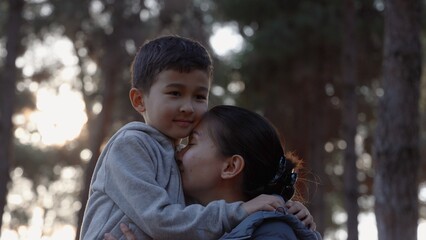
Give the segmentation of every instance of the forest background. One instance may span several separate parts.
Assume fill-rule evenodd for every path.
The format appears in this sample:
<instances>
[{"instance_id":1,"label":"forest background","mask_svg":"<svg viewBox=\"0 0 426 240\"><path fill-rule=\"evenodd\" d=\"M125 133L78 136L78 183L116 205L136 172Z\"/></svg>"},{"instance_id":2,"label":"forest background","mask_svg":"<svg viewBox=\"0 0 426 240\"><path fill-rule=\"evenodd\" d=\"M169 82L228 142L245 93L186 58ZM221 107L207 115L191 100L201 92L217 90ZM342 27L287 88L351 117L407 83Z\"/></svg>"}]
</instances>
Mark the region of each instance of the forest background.
<instances>
[{"instance_id":1,"label":"forest background","mask_svg":"<svg viewBox=\"0 0 426 240\"><path fill-rule=\"evenodd\" d=\"M283 136L287 151L293 151L305 160L305 169L299 185L306 204L315 218L318 229L326 239L416 239L426 235L426 93L421 47L425 42L425 14L421 12L426 2L419 0L228 0L1 0L0 7L0 210L1 240L28 239L73 239L77 236L92 171L103 145L114 132L127 122L140 119L130 105L128 99L130 64L139 46L149 39L166 34L176 34L198 40L206 46L212 54L215 69L210 104L234 104L257 111L271 120Z\"/></svg>"}]
</instances>

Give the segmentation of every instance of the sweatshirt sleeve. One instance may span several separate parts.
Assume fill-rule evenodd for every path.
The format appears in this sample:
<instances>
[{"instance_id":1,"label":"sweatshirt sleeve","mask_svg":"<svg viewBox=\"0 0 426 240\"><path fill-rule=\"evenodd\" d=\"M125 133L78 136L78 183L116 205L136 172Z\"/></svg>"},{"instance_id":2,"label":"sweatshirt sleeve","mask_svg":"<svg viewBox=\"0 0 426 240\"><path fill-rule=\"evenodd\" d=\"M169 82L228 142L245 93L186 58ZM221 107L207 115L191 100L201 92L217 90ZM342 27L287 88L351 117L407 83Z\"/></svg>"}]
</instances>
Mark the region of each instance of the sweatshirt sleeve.
<instances>
[{"instance_id":1,"label":"sweatshirt sleeve","mask_svg":"<svg viewBox=\"0 0 426 240\"><path fill-rule=\"evenodd\" d=\"M173 204L166 190L157 183L156 166L153 162L159 160L153 158L145 142L133 135L130 134L123 137L118 137L110 147L106 156L105 163L105 191L124 213L140 228L151 237L155 239L217 239L226 231L228 231L234 227L248 215L242 207L242 202L228 203L222 200L212 202L205 207L197 204L186 206L179 204Z\"/></svg>"}]
</instances>

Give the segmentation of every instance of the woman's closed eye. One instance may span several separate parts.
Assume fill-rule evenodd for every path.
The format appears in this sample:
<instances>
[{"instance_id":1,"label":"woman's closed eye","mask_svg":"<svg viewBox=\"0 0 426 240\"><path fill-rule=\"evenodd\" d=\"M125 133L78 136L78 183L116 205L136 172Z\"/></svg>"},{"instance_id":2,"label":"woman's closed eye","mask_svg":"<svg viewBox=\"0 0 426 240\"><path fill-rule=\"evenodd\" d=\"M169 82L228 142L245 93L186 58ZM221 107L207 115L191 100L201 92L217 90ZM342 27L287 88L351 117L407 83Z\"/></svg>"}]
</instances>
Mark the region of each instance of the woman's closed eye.
<instances>
[{"instance_id":1,"label":"woman's closed eye","mask_svg":"<svg viewBox=\"0 0 426 240\"><path fill-rule=\"evenodd\" d=\"M192 146L196 144L196 141L193 136L193 134L192 132L188 139L188 143L187 143L186 147L188 147Z\"/></svg>"},{"instance_id":2,"label":"woman's closed eye","mask_svg":"<svg viewBox=\"0 0 426 240\"><path fill-rule=\"evenodd\" d=\"M194 144L190 142L188 142L185 146L185 147L181 149L181 150L176 153L180 156L181 156L186 153L187 150L191 148L191 146L195 145Z\"/></svg>"},{"instance_id":3,"label":"woman's closed eye","mask_svg":"<svg viewBox=\"0 0 426 240\"><path fill-rule=\"evenodd\" d=\"M197 143L194 141L189 141L187 145L188 146L193 146Z\"/></svg>"}]
</instances>

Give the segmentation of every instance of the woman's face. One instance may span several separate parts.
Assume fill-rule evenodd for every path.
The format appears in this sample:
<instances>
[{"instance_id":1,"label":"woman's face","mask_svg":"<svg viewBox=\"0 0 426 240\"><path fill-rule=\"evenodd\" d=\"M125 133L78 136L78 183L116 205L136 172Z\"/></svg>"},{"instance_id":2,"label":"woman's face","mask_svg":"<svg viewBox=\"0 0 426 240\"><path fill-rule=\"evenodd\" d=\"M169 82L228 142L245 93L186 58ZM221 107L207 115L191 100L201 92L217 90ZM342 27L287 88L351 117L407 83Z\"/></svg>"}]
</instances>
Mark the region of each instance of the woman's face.
<instances>
[{"instance_id":1,"label":"woman's face","mask_svg":"<svg viewBox=\"0 0 426 240\"><path fill-rule=\"evenodd\" d=\"M220 155L216 146L208 133L207 124L204 122L200 122L192 132L189 138L187 146L183 150L179 152L177 158L181 173L184 193L198 201L203 202L203 199L211 198L220 191L221 181L222 183L221 173L224 161L225 158Z\"/></svg>"}]
</instances>

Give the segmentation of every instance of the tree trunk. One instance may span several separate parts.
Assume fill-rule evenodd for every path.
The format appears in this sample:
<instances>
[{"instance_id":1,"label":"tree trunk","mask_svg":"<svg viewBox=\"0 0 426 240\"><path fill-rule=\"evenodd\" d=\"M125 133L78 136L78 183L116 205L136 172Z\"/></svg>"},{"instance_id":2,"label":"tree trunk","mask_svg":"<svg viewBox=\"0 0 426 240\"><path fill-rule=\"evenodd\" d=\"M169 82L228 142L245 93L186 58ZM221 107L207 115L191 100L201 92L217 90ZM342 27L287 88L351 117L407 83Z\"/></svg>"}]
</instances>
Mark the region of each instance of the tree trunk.
<instances>
[{"instance_id":1,"label":"tree trunk","mask_svg":"<svg viewBox=\"0 0 426 240\"><path fill-rule=\"evenodd\" d=\"M420 31L421 0L385 0L385 13L384 58L382 83L384 94L379 103L377 129L375 143L376 172L374 184L375 208L379 240L385 240L402 239L406 240L417 239L418 211L418 181L420 161L419 152L419 91L421 71L421 45L419 37Z\"/></svg>"},{"instance_id":2,"label":"tree trunk","mask_svg":"<svg viewBox=\"0 0 426 240\"><path fill-rule=\"evenodd\" d=\"M306 84L305 88L307 105L308 107L308 117L307 121L308 131L308 151L306 160L307 164L314 173L317 178L318 182L314 182L309 185L309 199L312 205L312 211L311 211L317 225L317 231L324 235L326 224L326 215L327 211L325 205L326 182L327 178L325 171L326 159L324 145L327 140L328 124L329 119L327 114L328 108L328 100L324 91L319 90L325 88L326 82L332 78L331 75L327 54L327 48L323 41L318 49L317 58L317 76L313 76Z\"/></svg>"},{"instance_id":3,"label":"tree trunk","mask_svg":"<svg viewBox=\"0 0 426 240\"><path fill-rule=\"evenodd\" d=\"M2 218L6 204L7 191L7 186L10 179L10 168L12 159L13 139L13 127L12 118L16 94L16 88L15 88L18 75L18 71L15 64L16 59L18 55L21 39L20 30L23 22L22 13L24 2L23 0L9 0L9 14L7 22L7 26L6 37L7 37L6 48L7 54L3 74L3 78L0 82L0 163L0 230L2 225Z\"/></svg>"},{"instance_id":4,"label":"tree trunk","mask_svg":"<svg viewBox=\"0 0 426 240\"><path fill-rule=\"evenodd\" d=\"M308 119L309 127L309 135L307 144L308 148L308 157L305 161L316 177L312 183L308 184L309 189L308 190L311 207L310 208L311 213L315 220L317 227L317 231L323 235L326 227L325 189L325 181L327 178L324 167L326 164L324 147L327 122L325 115L326 111L323 106L325 105L324 96L321 96L321 92L315 89L314 86L310 86L313 96L312 101L316 98L316 102L310 102L311 111L308 115L312 116Z\"/></svg>"},{"instance_id":5,"label":"tree trunk","mask_svg":"<svg viewBox=\"0 0 426 240\"><path fill-rule=\"evenodd\" d=\"M342 109L343 139L347 145L344 154L344 205L348 216L347 225L348 240L358 240L358 222L357 218L359 213L358 200L359 195L358 191L357 170L356 162L357 158L355 151L355 138L357 126L357 105L355 89L356 87L356 52L355 29L355 9L354 0L345 0L343 3L343 34L342 57L342 69L343 91L342 101L343 105Z\"/></svg>"}]
</instances>

